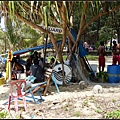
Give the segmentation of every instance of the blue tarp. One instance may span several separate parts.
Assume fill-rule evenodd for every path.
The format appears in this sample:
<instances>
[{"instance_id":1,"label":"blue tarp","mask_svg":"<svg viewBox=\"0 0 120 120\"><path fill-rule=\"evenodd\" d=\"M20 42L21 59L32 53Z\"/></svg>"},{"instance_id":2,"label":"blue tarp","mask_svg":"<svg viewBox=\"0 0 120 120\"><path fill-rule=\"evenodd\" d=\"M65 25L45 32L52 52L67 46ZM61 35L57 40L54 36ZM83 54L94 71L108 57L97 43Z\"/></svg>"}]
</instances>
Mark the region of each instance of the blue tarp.
<instances>
[{"instance_id":1,"label":"blue tarp","mask_svg":"<svg viewBox=\"0 0 120 120\"><path fill-rule=\"evenodd\" d=\"M13 56L23 54L28 52L32 50L40 50L45 48L46 46L46 45L40 45L42 46L38 46L31 48L27 48L23 50L19 50L14 52L12 52ZM7 53L5 57L6 58L2 58L0 55L0 60L4 65L7 59ZM51 43L49 43L47 44L47 48L52 48L53 46L53 44ZM58 42L57 40L58 47L60 45L62 41L60 40ZM66 37L66 42L67 44L68 40ZM24 61L21 61L21 62L25 64Z\"/></svg>"},{"instance_id":2,"label":"blue tarp","mask_svg":"<svg viewBox=\"0 0 120 120\"><path fill-rule=\"evenodd\" d=\"M42 46L38 46L31 48L27 48L23 50L19 50L14 52L12 52L13 56L23 54L28 52L32 50L40 50L45 48L46 46L46 45L40 45ZM83 47L82 42L79 42L79 56L82 57L88 54L85 48ZM74 40L75 41L76 41L77 35L73 29L71 27L70 32L72 33ZM47 45L47 48L52 48L53 46L53 44L52 43L48 43ZM2 62L3 63L5 63L7 58L6 59L7 56L3 59L1 56L0 59ZM60 45L62 41L60 40L56 43L59 45ZM66 44L68 42L68 38L66 38Z\"/></svg>"},{"instance_id":3,"label":"blue tarp","mask_svg":"<svg viewBox=\"0 0 120 120\"><path fill-rule=\"evenodd\" d=\"M40 45L42 46L37 46L32 48L28 48L23 50L19 50L12 53L14 55L16 55L23 54L32 50L40 50L45 48L46 46L46 45ZM83 46L82 42L80 40L79 45L79 49L78 47L79 51L79 56L82 57L88 54L88 53L84 47ZM76 41L77 35L73 29L71 28L70 27L70 31L74 39L74 41ZM54 44L51 43L47 44L47 49L48 48L52 48L54 46L52 45ZM61 43L61 40L57 42L58 45L62 44ZM66 42L68 42L68 39L66 39Z\"/></svg>"},{"instance_id":4,"label":"blue tarp","mask_svg":"<svg viewBox=\"0 0 120 120\"><path fill-rule=\"evenodd\" d=\"M82 57L88 54L88 53L84 47L81 41L79 43L79 49L78 47L79 51L79 56ZM77 38L77 35L73 29L71 27L70 31L74 39L75 42Z\"/></svg>"},{"instance_id":5,"label":"blue tarp","mask_svg":"<svg viewBox=\"0 0 120 120\"><path fill-rule=\"evenodd\" d=\"M11 53L14 55L12 56L17 55L18 55L26 53L32 50L40 50L45 48L46 46L46 45L39 45L41 46L37 46L32 48L27 48L23 50L19 50ZM79 53L80 57L84 56L88 54L86 50L85 48L84 50L84 46L83 48L81 41L79 44ZM70 31L72 34L75 41L76 41L77 35L73 29L71 27ZM53 44L51 43L49 43L47 44L47 48L52 48L53 46ZM61 44L61 40L60 39L57 43L59 46ZM68 42L68 38L66 38L66 44Z\"/></svg>"},{"instance_id":6,"label":"blue tarp","mask_svg":"<svg viewBox=\"0 0 120 120\"><path fill-rule=\"evenodd\" d=\"M77 38L77 35L73 29L71 28L70 27L70 31L74 39L75 42Z\"/></svg>"},{"instance_id":7,"label":"blue tarp","mask_svg":"<svg viewBox=\"0 0 120 120\"><path fill-rule=\"evenodd\" d=\"M28 48L23 50L19 50L11 53L14 55L18 55L23 54L32 50L40 50L45 48L46 46L46 45L40 45L42 46L37 46L32 48ZM49 43L47 44L47 48L52 48L53 46L53 44L51 43ZM62 44L61 43L61 40L57 42L58 45ZM68 40L69 39L66 39L66 43Z\"/></svg>"},{"instance_id":8,"label":"blue tarp","mask_svg":"<svg viewBox=\"0 0 120 120\"><path fill-rule=\"evenodd\" d=\"M31 48L27 48L23 50L19 50L14 52L12 52L13 56L23 54L28 52L32 50L40 50L46 47L46 45L40 45L42 46L38 46ZM4 57L0 56L0 60L4 65L7 59L7 53L6 56L3 58ZM48 45L47 43L47 48L52 48L53 46L52 42L51 44L50 42ZM61 41L58 41L57 44L60 45L61 43ZM67 42L67 39L66 40ZM22 61L22 63L23 63L23 62Z\"/></svg>"}]
</instances>

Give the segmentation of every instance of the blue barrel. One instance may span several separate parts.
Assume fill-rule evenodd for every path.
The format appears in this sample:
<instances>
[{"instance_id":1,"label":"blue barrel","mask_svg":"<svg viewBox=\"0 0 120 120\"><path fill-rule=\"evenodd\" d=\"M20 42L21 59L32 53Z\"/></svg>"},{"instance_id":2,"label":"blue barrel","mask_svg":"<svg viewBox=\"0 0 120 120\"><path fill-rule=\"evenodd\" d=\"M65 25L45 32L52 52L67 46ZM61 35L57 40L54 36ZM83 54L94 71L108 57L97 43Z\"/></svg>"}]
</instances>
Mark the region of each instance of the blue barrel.
<instances>
[{"instance_id":1,"label":"blue barrel","mask_svg":"<svg viewBox=\"0 0 120 120\"><path fill-rule=\"evenodd\" d=\"M110 83L119 83L120 79L120 66L118 65L108 65L107 67L108 81Z\"/></svg>"}]
</instances>

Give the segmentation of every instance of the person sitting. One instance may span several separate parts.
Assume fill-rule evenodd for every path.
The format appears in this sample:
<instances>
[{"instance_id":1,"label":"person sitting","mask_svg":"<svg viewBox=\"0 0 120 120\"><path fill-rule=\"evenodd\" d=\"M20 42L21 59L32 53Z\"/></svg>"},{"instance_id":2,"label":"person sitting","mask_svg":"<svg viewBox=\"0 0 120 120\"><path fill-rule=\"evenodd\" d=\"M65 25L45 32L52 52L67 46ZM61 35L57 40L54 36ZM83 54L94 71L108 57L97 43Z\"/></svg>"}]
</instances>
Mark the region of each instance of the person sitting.
<instances>
[{"instance_id":1,"label":"person sitting","mask_svg":"<svg viewBox=\"0 0 120 120\"><path fill-rule=\"evenodd\" d=\"M43 81L42 77L43 79L43 70L41 66L40 67L38 58L34 58L33 61L33 63L30 68L31 75L32 75L37 78L35 79L34 83L38 83Z\"/></svg>"},{"instance_id":2,"label":"person sitting","mask_svg":"<svg viewBox=\"0 0 120 120\"><path fill-rule=\"evenodd\" d=\"M16 59L19 64L26 65L27 64L26 61L21 58L20 55L16 55Z\"/></svg>"},{"instance_id":3,"label":"person sitting","mask_svg":"<svg viewBox=\"0 0 120 120\"><path fill-rule=\"evenodd\" d=\"M24 73L24 67L20 64L18 63L16 57L13 57L12 62L12 73L13 79L17 79L17 74L20 70L20 73Z\"/></svg>"},{"instance_id":4,"label":"person sitting","mask_svg":"<svg viewBox=\"0 0 120 120\"><path fill-rule=\"evenodd\" d=\"M38 52L36 51L35 50L33 55L35 56L33 57L38 59Z\"/></svg>"},{"instance_id":5,"label":"person sitting","mask_svg":"<svg viewBox=\"0 0 120 120\"><path fill-rule=\"evenodd\" d=\"M26 69L26 78L29 74L29 71L32 64L33 59L33 55L30 55L26 61L28 63L25 65Z\"/></svg>"},{"instance_id":6,"label":"person sitting","mask_svg":"<svg viewBox=\"0 0 120 120\"><path fill-rule=\"evenodd\" d=\"M49 64L49 67L52 68L57 64L59 63L56 61L54 61L56 60L52 57Z\"/></svg>"},{"instance_id":7,"label":"person sitting","mask_svg":"<svg viewBox=\"0 0 120 120\"><path fill-rule=\"evenodd\" d=\"M43 69L43 57L41 57L41 52L38 53L39 64Z\"/></svg>"}]
</instances>

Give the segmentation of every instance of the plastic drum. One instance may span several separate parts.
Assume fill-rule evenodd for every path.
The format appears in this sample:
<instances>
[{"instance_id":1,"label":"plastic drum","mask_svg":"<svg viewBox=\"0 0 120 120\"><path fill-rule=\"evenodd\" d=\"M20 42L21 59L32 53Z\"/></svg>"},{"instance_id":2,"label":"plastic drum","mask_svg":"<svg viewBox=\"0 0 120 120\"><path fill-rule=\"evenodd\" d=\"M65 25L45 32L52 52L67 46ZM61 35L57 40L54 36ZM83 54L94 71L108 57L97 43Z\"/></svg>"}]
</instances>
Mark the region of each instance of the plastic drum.
<instances>
[{"instance_id":1,"label":"plastic drum","mask_svg":"<svg viewBox=\"0 0 120 120\"><path fill-rule=\"evenodd\" d=\"M108 65L107 68L108 78L108 82L111 83L119 83L120 79L120 66L118 65Z\"/></svg>"},{"instance_id":2,"label":"plastic drum","mask_svg":"<svg viewBox=\"0 0 120 120\"><path fill-rule=\"evenodd\" d=\"M63 85L63 77L62 73L63 75L62 70L62 64L58 64L53 67L53 72L51 73L55 75L54 76L56 79L56 83L59 85ZM71 82L72 76L72 71L71 67L65 64L63 64L64 68L64 75L66 84L69 84L70 80ZM52 79L54 79L53 76L52 74Z\"/></svg>"}]
</instances>

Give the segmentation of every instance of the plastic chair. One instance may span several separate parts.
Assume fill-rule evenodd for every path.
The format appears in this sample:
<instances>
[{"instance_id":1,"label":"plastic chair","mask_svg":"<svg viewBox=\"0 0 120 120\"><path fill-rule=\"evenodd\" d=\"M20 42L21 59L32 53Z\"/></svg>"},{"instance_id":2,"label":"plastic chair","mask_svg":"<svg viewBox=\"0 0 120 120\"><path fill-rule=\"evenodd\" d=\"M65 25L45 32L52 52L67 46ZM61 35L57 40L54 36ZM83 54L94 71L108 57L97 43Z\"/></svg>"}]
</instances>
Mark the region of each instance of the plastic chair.
<instances>
[{"instance_id":1,"label":"plastic chair","mask_svg":"<svg viewBox=\"0 0 120 120\"><path fill-rule=\"evenodd\" d=\"M27 90L26 91L26 95L28 95L30 94L33 99L33 100L35 104L39 104L43 101L45 100L43 99L41 94L40 91L42 91L42 87L44 90L44 88L46 85L46 81L44 82L42 82L38 84L37 82L37 84L33 84L33 86ZM39 97L38 101L39 99L40 101L41 102L37 102L34 95L34 94L36 91ZM29 96L25 96L27 97Z\"/></svg>"},{"instance_id":2,"label":"plastic chair","mask_svg":"<svg viewBox=\"0 0 120 120\"><path fill-rule=\"evenodd\" d=\"M15 102L15 108L17 113L18 111L18 98L21 98L22 96L23 99L25 111L26 111L26 98L25 100L26 95L24 91L23 93L22 91L21 87L22 89L22 84L24 84L25 85L25 89L26 91L26 81L24 80L16 80L10 83L10 92L8 102L8 110L10 110L10 107L11 99L14 99L15 100L14 104Z\"/></svg>"},{"instance_id":3,"label":"plastic chair","mask_svg":"<svg viewBox=\"0 0 120 120\"><path fill-rule=\"evenodd\" d=\"M57 90L58 94L60 94L60 91L56 81L57 81L57 80L54 75L54 73L52 73L52 79L54 83Z\"/></svg>"}]
</instances>

